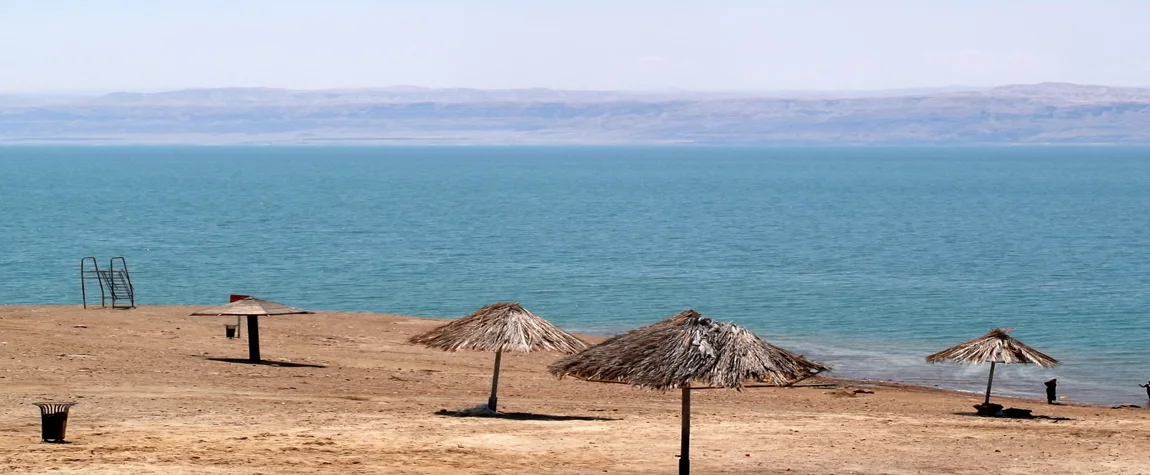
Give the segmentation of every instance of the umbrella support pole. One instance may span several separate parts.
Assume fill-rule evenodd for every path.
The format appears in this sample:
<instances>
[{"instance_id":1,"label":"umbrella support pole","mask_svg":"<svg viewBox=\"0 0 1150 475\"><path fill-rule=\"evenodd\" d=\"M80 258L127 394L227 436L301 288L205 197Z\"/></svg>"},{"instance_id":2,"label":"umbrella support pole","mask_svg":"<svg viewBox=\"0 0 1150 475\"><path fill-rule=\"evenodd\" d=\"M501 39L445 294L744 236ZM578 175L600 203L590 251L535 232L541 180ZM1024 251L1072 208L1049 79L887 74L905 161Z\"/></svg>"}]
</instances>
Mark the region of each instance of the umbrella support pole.
<instances>
[{"instance_id":1,"label":"umbrella support pole","mask_svg":"<svg viewBox=\"0 0 1150 475\"><path fill-rule=\"evenodd\" d=\"M502 350L496 352L491 392L488 402L488 408L493 412L497 412L497 396Z\"/></svg>"},{"instance_id":2,"label":"umbrella support pole","mask_svg":"<svg viewBox=\"0 0 1150 475\"><path fill-rule=\"evenodd\" d=\"M989 404L994 375L995 367L995 363L993 360L991 363L987 387L984 402L984 404Z\"/></svg>"},{"instance_id":3,"label":"umbrella support pole","mask_svg":"<svg viewBox=\"0 0 1150 475\"><path fill-rule=\"evenodd\" d=\"M690 443L690 385L682 387L682 418L681 441L681 446L679 464L679 475L689 475L690 471L689 449Z\"/></svg>"},{"instance_id":4,"label":"umbrella support pole","mask_svg":"<svg viewBox=\"0 0 1150 475\"><path fill-rule=\"evenodd\" d=\"M254 315L247 316L249 349L249 361L257 363L261 361L259 342L258 325L258 317Z\"/></svg>"}]
</instances>

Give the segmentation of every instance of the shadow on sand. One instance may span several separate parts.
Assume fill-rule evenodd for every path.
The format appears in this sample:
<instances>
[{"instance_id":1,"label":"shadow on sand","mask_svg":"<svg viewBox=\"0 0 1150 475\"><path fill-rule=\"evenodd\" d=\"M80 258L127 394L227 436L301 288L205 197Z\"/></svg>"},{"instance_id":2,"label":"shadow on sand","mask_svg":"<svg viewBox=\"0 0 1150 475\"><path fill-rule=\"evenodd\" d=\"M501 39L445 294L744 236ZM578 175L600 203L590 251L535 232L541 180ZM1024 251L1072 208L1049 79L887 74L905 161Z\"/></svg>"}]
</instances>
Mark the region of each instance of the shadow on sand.
<instances>
[{"instance_id":1,"label":"shadow on sand","mask_svg":"<svg viewBox=\"0 0 1150 475\"><path fill-rule=\"evenodd\" d=\"M472 414L467 411L450 411L445 409L441 409L434 414L436 415L454 417L465 417L488 418L527 421L614 421L619 419L589 416L569 416L549 415L519 412L490 414Z\"/></svg>"},{"instance_id":2,"label":"shadow on sand","mask_svg":"<svg viewBox=\"0 0 1150 475\"><path fill-rule=\"evenodd\" d=\"M325 368L328 366L316 364L300 363L285 362L269 360L252 361L246 358L232 358L210 357L205 357L206 360L237 364L241 364L282 367L293 368Z\"/></svg>"},{"instance_id":3,"label":"shadow on sand","mask_svg":"<svg viewBox=\"0 0 1150 475\"><path fill-rule=\"evenodd\" d=\"M985 419L999 419L1022 420L1040 420L1063 421L1075 420L1068 417L1059 417L1039 415L1023 416L985 416L981 415L976 412L954 412L951 414L960 416L975 417Z\"/></svg>"}]
</instances>

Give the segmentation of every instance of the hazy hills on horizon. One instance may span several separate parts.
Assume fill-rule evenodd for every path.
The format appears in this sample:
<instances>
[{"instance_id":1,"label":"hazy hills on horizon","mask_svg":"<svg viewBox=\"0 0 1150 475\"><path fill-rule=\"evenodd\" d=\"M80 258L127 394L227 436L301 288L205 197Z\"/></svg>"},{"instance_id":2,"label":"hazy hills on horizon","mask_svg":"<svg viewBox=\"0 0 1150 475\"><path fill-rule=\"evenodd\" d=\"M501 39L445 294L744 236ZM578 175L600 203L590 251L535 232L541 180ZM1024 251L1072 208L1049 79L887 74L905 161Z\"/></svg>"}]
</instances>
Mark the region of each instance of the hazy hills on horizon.
<instances>
[{"instance_id":1,"label":"hazy hills on horizon","mask_svg":"<svg viewBox=\"0 0 1150 475\"><path fill-rule=\"evenodd\" d=\"M0 144L98 143L103 144L291 144L325 143L406 144L655 144L678 143L740 144L797 143L903 144L958 143L981 144L1150 144L1150 88L1091 86L1061 83L1047 83L983 88L958 87L914 90L843 92L681 92L577 91L542 89L485 90L460 88L438 89L409 86L379 88L312 90L261 88L192 89L145 93L121 92L97 95L0 95Z\"/></svg>"}]
</instances>

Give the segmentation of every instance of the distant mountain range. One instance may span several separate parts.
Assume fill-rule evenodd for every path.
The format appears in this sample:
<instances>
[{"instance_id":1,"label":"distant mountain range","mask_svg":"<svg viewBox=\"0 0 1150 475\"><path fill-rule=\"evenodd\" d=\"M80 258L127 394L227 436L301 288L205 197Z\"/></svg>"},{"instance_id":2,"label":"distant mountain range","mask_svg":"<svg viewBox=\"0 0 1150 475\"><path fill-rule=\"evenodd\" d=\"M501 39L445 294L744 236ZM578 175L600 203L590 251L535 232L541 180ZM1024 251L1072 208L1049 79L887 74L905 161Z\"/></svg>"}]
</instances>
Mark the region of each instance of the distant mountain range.
<instances>
[{"instance_id":1,"label":"distant mountain range","mask_svg":"<svg viewBox=\"0 0 1150 475\"><path fill-rule=\"evenodd\" d=\"M92 143L97 144L655 144L684 143L719 144L1150 144L1150 89L1045 83L997 87L864 92L801 92L747 93L574 91L539 89L493 90L404 87L328 90L293 90L258 88L194 89L152 93L120 92L96 96L70 95L0 95L0 144Z\"/></svg>"}]
</instances>

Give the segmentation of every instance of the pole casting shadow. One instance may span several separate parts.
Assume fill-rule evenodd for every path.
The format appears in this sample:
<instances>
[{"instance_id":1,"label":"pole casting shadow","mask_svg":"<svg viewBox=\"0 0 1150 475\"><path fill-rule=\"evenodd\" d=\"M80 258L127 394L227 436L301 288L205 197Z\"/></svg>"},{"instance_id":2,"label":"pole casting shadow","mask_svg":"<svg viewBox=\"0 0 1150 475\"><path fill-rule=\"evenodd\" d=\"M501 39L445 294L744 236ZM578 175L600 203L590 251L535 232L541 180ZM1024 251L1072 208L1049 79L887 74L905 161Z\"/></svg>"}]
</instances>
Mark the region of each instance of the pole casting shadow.
<instances>
[{"instance_id":1,"label":"pole casting shadow","mask_svg":"<svg viewBox=\"0 0 1150 475\"><path fill-rule=\"evenodd\" d=\"M527 421L612 421L620 419L589 416L567 416L551 415L517 412L508 413L502 412L494 414L488 414L480 415L470 414L465 411L450 411L445 409L441 409L434 414L441 416L460 417L492 418L501 419Z\"/></svg>"},{"instance_id":2,"label":"pole casting shadow","mask_svg":"<svg viewBox=\"0 0 1150 475\"><path fill-rule=\"evenodd\" d=\"M1068 417L1039 415L1023 416L1020 415L1016 416L1007 415L999 416L986 416L980 415L975 412L963 412L952 412L951 414L959 416L977 417L981 419L1000 419L1023 420L1042 420L1065 421L1076 420Z\"/></svg>"},{"instance_id":3,"label":"pole casting shadow","mask_svg":"<svg viewBox=\"0 0 1150 475\"><path fill-rule=\"evenodd\" d=\"M327 366L318 364L298 363L286 362L267 360L253 361L247 358L232 358L206 357L207 360L227 363L240 364L296 368L326 368Z\"/></svg>"}]
</instances>

